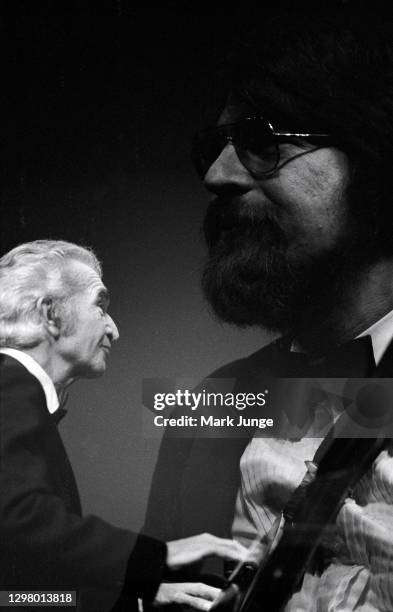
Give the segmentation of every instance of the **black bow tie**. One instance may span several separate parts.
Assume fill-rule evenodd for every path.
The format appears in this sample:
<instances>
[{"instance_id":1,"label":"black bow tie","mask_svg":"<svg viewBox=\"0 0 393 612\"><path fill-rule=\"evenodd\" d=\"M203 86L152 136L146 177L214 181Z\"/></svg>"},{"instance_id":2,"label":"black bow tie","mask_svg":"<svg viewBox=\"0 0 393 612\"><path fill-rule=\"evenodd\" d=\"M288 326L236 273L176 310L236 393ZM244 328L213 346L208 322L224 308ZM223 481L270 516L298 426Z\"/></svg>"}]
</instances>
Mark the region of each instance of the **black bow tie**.
<instances>
[{"instance_id":1,"label":"black bow tie","mask_svg":"<svg viewBox=\"0 0 393 612\"><path fill-rule=\"evenodd\" d=\"M68 411L63 408L59 407L55 412L51 414L51 417L54 422L56 425L66 416L67 412Z\"/></svg>"},{"instance_id":2,"label":"black bow tie","mask_svg":"<svg viewBox=\"0 0 393 612\"><path fill-rule=\"evenodd\" d=\"M67 412L68 411L64 408L68 400L68 393L64 391L59 391L58 394L59 402L59 406L55 412L50 415L52 419L56 425L66 416Z\"/></svg>"},{"instance_id":3,"label":"black bow tie","mask_svg":"<svg viewBox=\"0 0 393 612\"><path fill-rule=\"evenodd\" d=\"M283 356L283 370L282 377L312 378L362 378L371 376L376 367L372 345L371 336L364 336L338 346L331 350L324 356L319 358L306 354L287 350Z\"/></svg>"}]
</instances>

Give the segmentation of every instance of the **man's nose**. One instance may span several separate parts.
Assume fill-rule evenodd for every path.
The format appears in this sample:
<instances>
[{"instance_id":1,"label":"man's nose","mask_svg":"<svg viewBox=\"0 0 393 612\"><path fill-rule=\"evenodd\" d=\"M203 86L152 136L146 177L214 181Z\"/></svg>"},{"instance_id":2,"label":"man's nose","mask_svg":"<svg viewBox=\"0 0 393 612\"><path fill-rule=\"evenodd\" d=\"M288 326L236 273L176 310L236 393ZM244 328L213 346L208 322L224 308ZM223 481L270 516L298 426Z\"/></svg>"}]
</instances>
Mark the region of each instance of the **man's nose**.
<instances>
[{"instance_id":1,"label":"man's nose","mask_svg":"<svg viewBox=\"0 0 393 612\"><path fill-rule=\"evenodd\" d=\"M249 172L241 162L238 156L235 148L231 142L228 142L219 155L209 168L204 178L204 184L207 189L212 192L218 194L228 191L237 190L244 191L249 188L252 178Z\"/></svg>"},{"instance_id":2,"label":"man's nose","mask_svg":"<svg viewBox=\"0 0 393 612\"><path fill-rule=\"evenodd\" d=\"M119 338L119 332L117 327L114 321L111 316L107 313L107 323L106 321L107 329L107 335L110 337L111 341L117 341Z\"/></svg>"}]
</instances>

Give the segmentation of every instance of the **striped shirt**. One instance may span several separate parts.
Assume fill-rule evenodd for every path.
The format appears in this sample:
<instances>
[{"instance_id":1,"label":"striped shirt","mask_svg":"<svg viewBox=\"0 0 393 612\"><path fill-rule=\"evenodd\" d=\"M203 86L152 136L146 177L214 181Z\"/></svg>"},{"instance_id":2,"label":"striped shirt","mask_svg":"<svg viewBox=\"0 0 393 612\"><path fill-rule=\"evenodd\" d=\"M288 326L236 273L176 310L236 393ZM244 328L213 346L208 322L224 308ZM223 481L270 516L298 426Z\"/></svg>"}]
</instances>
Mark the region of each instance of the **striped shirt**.
<instances>
[{"instance_id":1,"label":"striped shirt","mask_svg":"<svg viewBox=\"0 0 393 612\"><path fill-rule=\"evenodd\" d=\"M294 594L285 608L285 612L393 612L393 451L383 450L373 463L372 467L355 486L351 497L346 500L337 516L335 532L329 536L329 563L320 576L306 573L300 591ZM255 437L250 441L241 458L240 464L241 480L237 498L232 529L233 537L248 546L254 539L268 533L294 490L300 483L306 471L305 461L312 460L316 450L343 407L330 404L317 405L313 420L303 437L294 435L291 439L278 439ZM371 334L375 360L379 362L393 335L393 313L391 312L361 335Z\"/></svg>"}]
</instances>

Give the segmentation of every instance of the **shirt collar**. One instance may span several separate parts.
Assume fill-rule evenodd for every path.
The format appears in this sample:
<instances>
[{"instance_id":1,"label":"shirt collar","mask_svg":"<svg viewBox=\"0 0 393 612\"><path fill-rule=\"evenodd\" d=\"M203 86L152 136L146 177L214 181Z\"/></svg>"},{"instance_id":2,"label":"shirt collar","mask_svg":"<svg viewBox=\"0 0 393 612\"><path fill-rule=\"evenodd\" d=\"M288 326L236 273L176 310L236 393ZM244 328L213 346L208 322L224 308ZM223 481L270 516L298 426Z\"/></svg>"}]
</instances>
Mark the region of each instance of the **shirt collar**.
<instances>
[{"instance_id":1,"label":"shirt collar","mask_svg":"<svg viewBox=\"0 0 393 612\"><path fill-rule=\"evenodd\" d=\"M389 344L393 337L393 310L392 310L363 332L356 337L360 337L368 335L371 336L375 361L377 366L379 364Z\"/></svg>"},{"instance_id":2,"label":"shirt collar","mask_svg":"<svg viewBox=\"0 0 393 612\"><path fill-rule=\"evenodd\" d=\"M375 363L378 366L393 337L393 310L389 312L376 322L357 336L357 338L370 335L372 343ZM293 339L290 350L296 352L302 352L301 345L295 340Z\"/></svg>"},{"instance_id":3,"label":"shirt collar","mask_svg":"<svg viewBox=\"0 0 393 612\"><path fill-rule=\"evenodd\" d=\"M59 407L59 400L53 381L35 359L23 351L12 348L0 348L0 354L4 354L14 358L24 366L40 383L43 389L46 399L47 407L50 414L54 414Z\"/></svg>"}]
</instances>

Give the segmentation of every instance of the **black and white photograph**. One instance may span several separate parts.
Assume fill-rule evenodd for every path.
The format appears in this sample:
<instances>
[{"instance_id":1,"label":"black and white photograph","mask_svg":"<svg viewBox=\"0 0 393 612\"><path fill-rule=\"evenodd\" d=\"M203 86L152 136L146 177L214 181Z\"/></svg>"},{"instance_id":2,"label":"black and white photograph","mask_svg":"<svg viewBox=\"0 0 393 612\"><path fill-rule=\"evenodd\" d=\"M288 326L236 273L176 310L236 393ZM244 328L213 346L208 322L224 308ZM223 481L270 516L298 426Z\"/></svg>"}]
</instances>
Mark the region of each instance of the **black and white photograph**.
<instances>
[{"instance_id":1,"label":"black and white photograph","mask_svg":"<svg viewBox=\"0 0 393 612\"><path fill-rule=\"evenodd\" d=\"M0 3L2 47L2 148L0 206L0 610L68 609L83 612L393 612L393 11L387 2L344 0L236 4L171 2L6 0Z\"/></svg>"}]
</instances>

